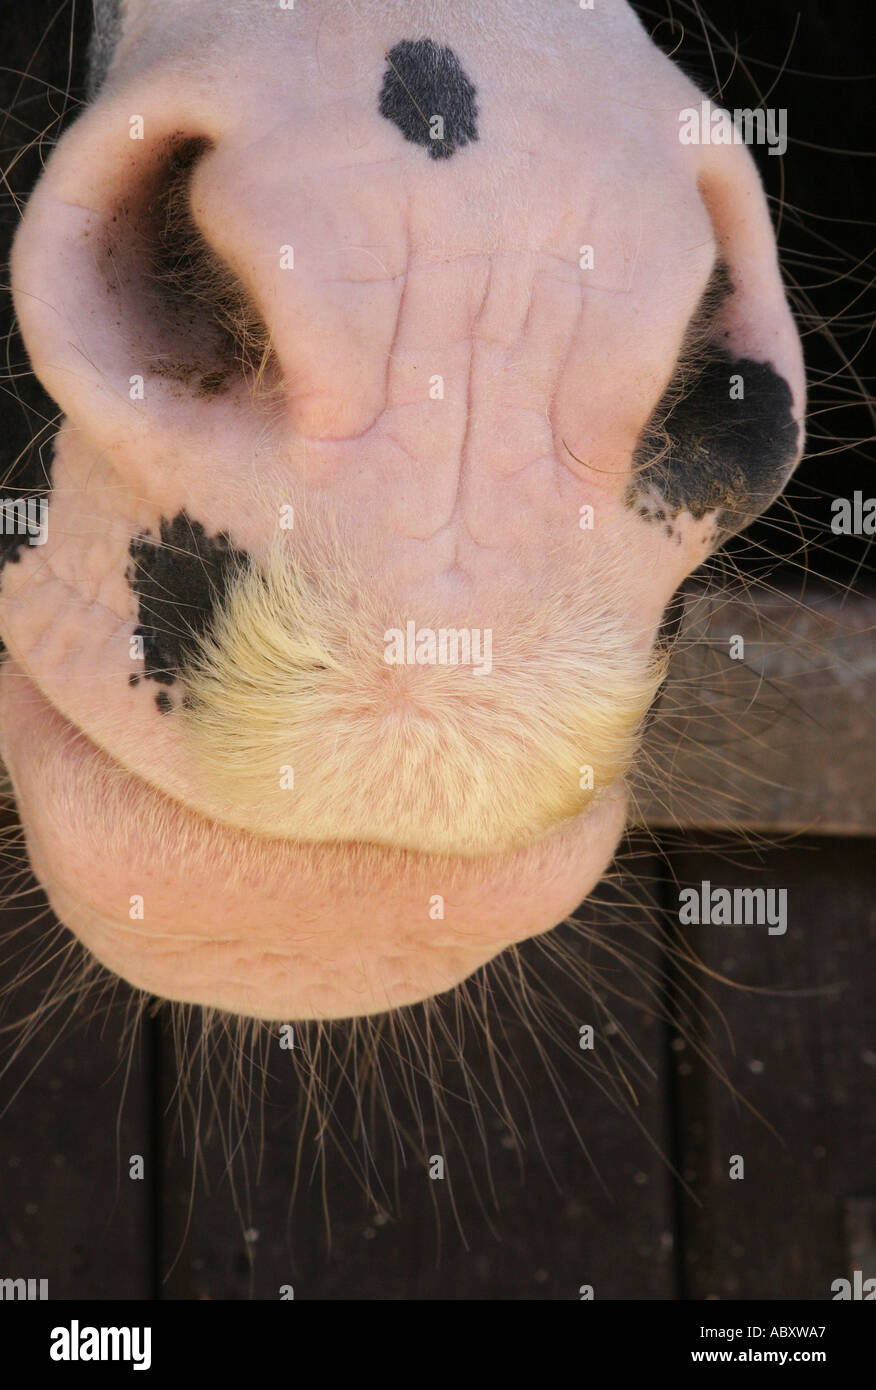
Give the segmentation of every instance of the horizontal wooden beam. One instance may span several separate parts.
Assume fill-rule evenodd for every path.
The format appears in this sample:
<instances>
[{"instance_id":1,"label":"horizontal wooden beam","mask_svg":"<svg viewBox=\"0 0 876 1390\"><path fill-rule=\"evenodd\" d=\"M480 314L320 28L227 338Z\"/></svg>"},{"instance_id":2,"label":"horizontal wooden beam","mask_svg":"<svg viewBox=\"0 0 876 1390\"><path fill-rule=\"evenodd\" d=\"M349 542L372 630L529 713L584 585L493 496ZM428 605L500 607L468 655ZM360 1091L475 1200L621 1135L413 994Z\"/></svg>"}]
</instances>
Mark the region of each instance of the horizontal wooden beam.
<instances>
[{"instance_id":1,"label":"horizontal wooden beam","mask_svg":"<svg viewBox=\"0 0 876 1390\"><path fill-rule=\"evenodd\" d=\"M692 590L661 703L644 743L645 757L633 784L634 822L652 827L809 831L827 834L876 834L876 598L851 593L742 591L729 594Z\"/></svg>"}]
</instances>

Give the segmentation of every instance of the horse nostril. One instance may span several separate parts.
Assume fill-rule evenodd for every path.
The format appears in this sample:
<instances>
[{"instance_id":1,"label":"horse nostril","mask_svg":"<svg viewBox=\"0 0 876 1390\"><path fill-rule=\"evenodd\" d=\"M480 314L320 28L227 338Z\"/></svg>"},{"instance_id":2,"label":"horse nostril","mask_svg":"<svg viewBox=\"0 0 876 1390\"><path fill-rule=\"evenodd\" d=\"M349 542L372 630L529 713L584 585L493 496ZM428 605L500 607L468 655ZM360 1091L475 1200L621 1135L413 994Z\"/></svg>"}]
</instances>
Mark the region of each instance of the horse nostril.
<instances>
[{"instance_id":1,"label":"horse nostril","mask_svg":"<svg viewBox=\"0 0 876 1390\"><path fill-rule=\"evenodd\" d=\"M269 334L249 293L210 245L198 226L191 207L191 181L200 162L213 148L207 138L174 138L139 185L128 189L104 224L102 255L105 292L130 340L139 344L145 378L156 379L176 396L187 393L204 401L226 394L242 375L251 387L277 384Z\"/></svg>"},{"instance_id":2,"label":"horse nostril","mask_svg":"<svg viewBox=\"0 0 876 1390\"><path fill-rule=\"evenodd\" d=\"M193 137L172 148L156 194L146 209L151 287L158 300L158 317L189 352L195 347L196 365L186 363L184 350L181 365L173 362L173 352L154 366L157 373L173 377L174 371L203 399L227 392L235 369L241 372L253 388L276 389L280 382L269 333L250 293L211 246L194 219L191 203L191 184L198 163L211 150L210 141Z\"/></svg>"},{"instance_id":3,"label":"horse nostril","mask_svg":"<svg viewBox=\"0 0 876 1390\"><path fill-rule=\"evenodd\" d=\"M148 468L190 434L202 440L223 400L241 423L240 403L280 385L269 335L250 293L201 231L191 207L192 179L216 147L212 139L172 129L123 160L114 133L118 118L97 109L58 147L30 201L13 249L12 278L17 316L34 371L66 416L108 454L122 446ZM222 424L212 434L228 433Z\"/></svg>"}]
</instances>

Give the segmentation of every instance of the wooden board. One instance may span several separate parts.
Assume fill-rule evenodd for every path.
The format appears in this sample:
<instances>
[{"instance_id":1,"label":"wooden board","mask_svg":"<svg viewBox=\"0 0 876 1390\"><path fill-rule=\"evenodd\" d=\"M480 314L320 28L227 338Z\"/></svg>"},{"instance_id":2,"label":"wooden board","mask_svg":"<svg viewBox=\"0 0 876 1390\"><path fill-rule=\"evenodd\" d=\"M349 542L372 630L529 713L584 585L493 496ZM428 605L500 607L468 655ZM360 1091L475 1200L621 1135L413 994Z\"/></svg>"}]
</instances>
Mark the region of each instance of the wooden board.
<instances>
[{"instance_id":1,"label":"wooden board","mask_svg":"<svg viewBox=\"0 0 876 1390\"><path fill-rule=\"evenodd\" d=\"M803 602L778 592L740 600L693 591L669 680L646 744L646 765L636 783L636 822L656 827L804 830L825 834L871 834L876 832L876 783L873 754L876 739L876 598L811 593ZM743 638L744 659L731 657L732 638Z\"/></svg>"},{"instance_id":2,"label":"wooden board","mask_svg":"<svg viewBox=\"0 0 876 1390\"><path fill-rule=\"evenodd\" d=\"M142 1047L136 1051L126 1079L126 1061L119 1063L119 1031L128 989L119 983L111 1011L94 1003L94 1016L65 1004L10 1062L10 1036L0 1038L0 1130L0 1277L47 1278L49 1299L150 1298L153 1286L152 1211L152 1104ZM14 908L4 911L0 939L0 989L17 977L22 963L45 942L62 941L70 935L53 920L41 893L35 890ZM55 971L54 967L37 972L10 997L2 1022L21 1019L37 1008ZM129 1155L143 1154L147 1167L143 1182L130 1179Z\"/></svg>"},{"instance_id":3,"label":"wooden board","mask_svg":"<svg viewBox=\"0 0 876 1390\"><path fill-rule=\"evenodd\" d=\"M770 936L758 926L690 926L682 929L708 966L744 988L709 987L726 1020L729 1038L717 1021L711 1044L740 1100L710 1073L689 1044L676 1050L676 1125L682 1170L701 1205L685 1197L680 1207L686 1295L697 1298L830 1299L830 1285L866 1255L867 1240L853 1200L876 1198L876 987L871 966L876 925L872 844L862 841L840 842L817 840L758 857L736 844L723 856L706 847L672 855L671 865L681 884L724 886L785 886L788 891L788 927L784 936ZM744 1157L744 1179L729 1178L731 1155Z\"/></svg>"}]
</instances>

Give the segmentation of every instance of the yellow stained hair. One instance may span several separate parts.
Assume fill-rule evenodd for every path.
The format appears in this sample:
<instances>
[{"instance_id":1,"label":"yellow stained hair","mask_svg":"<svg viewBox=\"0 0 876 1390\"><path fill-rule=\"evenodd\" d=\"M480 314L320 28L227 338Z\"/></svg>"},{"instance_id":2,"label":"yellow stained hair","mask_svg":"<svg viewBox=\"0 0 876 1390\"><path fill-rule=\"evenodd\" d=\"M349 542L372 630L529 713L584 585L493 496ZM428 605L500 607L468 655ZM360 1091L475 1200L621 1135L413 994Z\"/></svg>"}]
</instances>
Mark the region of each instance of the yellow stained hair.
<instances>
[{"instance_id":1,"label":"yellow stained hair","mask_svg":"<svg viewBox=\"0 0 876 1390\"><path fill-rule=\"evenodd\" d=\"M550 595L535 591L486 612L408 611L381 581L379 564L327 531L307 527L307 539L279 539L263 562L241 566L186 672L183 718L188 742L204 778L226 802L230 819L256 832L314 842L360 842L438 854L473 855L506 852L529 844L585 808L630 767L642 720L665 674L666 654L650 652L608 596L619 591L604 563L582 567L580 549L574 558L579 570ZM386 632L411 622L422 628L490 628L493 663L488 673L475 674L475 665L388 665Z\"/></svg>"}]
</instances>

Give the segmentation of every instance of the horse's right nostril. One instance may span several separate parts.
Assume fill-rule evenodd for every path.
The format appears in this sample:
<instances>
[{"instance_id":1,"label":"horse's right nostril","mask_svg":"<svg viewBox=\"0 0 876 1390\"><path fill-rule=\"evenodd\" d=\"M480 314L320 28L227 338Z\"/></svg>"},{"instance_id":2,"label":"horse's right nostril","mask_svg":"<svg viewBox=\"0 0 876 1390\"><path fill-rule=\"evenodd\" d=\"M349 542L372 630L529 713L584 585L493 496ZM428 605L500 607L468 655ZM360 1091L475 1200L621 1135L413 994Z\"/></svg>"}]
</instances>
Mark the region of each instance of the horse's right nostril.
<instances>
[{"instance_id":1,"label":"horse's right nostril","mask_svg":"<svg viewBox=\"0 0 876 1390\"><path fill-rule=\"evenodd\" d=\"M179 376L200 398L211 398L228 390L235 374L241 371L253 387L279 386L269 333L250 294L210 245L196 222L191 209L191 180L199 161L211 148L206 139L189 139L173 147L157 182L157 191L144 210L145 253L155 318L167 336L167 351L153 362L155 372Z\"/></svg>"},{"instance_id":2,"label":"horse's right nostril","mask_svg":"<svg viewBox=\"0 0 876 1390\"><path fill-rule=\"evenodd\" d=\"M137 354L143 379L142 398L161 388L178 398L212 399L233 389L242 374L250 383L263 382L271 367L270 338L249 293L209 244L191 212L191 180L200 161L210 152L211 144L205 137L171 137L148 166L136 172L92 232L92 264L102 283L95 299L107 322L113 322ZM131 398L138 400L135 380Z\"/></svg>"}]
</instances>

